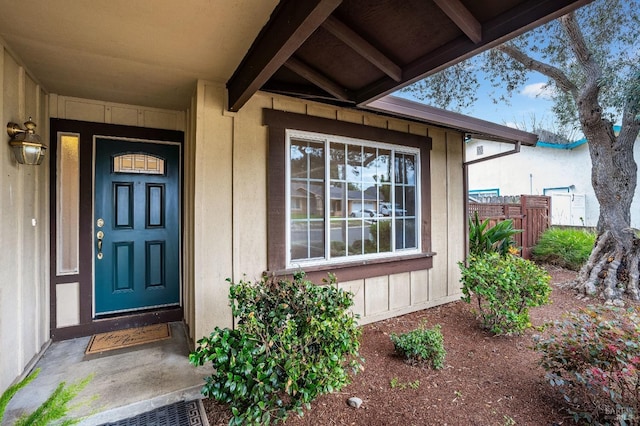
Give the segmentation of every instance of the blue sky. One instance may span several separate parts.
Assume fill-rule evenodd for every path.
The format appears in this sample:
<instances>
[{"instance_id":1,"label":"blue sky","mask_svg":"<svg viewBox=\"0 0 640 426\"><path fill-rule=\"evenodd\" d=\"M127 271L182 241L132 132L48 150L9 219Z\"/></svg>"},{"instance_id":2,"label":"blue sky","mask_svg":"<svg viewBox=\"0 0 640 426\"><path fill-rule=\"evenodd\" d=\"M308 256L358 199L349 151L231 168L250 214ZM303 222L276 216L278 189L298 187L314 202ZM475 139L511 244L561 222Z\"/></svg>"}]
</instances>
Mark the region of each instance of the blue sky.
<instances>
[{"instance_id":1,"label":"blue sky","mask_svg":"<svg viewBox=\"0 0 640 426\"><path fill-rule=\"evenodd\" d=\"M500 103L496 104L492 101L490 93L497 90L488 83L482 84L478 92L478 100L467 110L463 111L464 114L499 124L515 127L516 122L530 124L532 115L540 122L546 123L553 122L553 114L551 110L553 104L548 95L548 89L544 88L546 80L544 76L531 73L526 84L517 90L510 99L510 104ZM411 95L412 93L398 91L393 95L422 102Z\"/></svg>"},{"instance_id":2,"label":"blue sky","mask_svg":"<svg viewBox=\"0 0 640 426\"><path fill-rule=\"evenodd\" d=\"M499 98L501 93L499 88L494 88L487 79L483 84L483 74L478 74L478 80L480 87L477 92L477 101L461 113L474 117L496 123L531 131L535 120L536 125L550 131L563 133L573 141L583 137L582 133L579 128L560 128L552 109L554 104L551 98L552 93L550 88L546 88L547 77L535 72L529 72L527 82L512 93L508 103L503 102L495 104L492 99ZM611 50L610 57L614 60L623 60L631 64L639 63L640 49L637 42L632 42L631 48L621 39L614 38L611 45L606 46ZM422 101L414 97L410 91L404 92L398 90L394 95L429 104L428 100ZM623 1L619 3L630 12L632 7L640 4L640 0L634 0L630 2ZM621 31L617 34L624 34L627 30L634 34L635 28L619 27ZM617 119L616 124L619 124L620 114L613 114ZM590 30L584 27L585 34L588 38ZM625 25L632 25L631 21L627 21ZM600 31L598 26L592 31ZM633 14L626 13L626 17ZM537 40L538 45L541 40ZM637 65L633 68L637 70Z\"/></svg>"}]
</instances>

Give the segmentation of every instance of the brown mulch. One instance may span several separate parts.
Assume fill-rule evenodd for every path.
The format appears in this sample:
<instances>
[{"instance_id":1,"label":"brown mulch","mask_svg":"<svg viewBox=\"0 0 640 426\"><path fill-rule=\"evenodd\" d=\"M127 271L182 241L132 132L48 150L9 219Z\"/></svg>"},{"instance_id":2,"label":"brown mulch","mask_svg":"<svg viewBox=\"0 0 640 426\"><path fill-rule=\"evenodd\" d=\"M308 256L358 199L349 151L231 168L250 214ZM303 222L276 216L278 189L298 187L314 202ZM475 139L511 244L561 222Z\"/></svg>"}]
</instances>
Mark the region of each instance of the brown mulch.
<instances>
[{"instance_id":1,"label":"brown mulch","mask_svg":"<svg viewBox=\"0 0 640 426\"><path fill-rule=\"evenodd\" d=\"M531 348L532 337L539 332L532 328L520 337L494 337L480 328L469 305L459 301L364 326L360 353L365 359L365 371L353 377L353 382L336 393L319 397L301 419L293 415L285 422L285 426L314 425L544 425L574 424L566 413L561 396L544 380L544 370L536 364L540 356ZM393 333L402 333L417 328L424 320L429 327L441 323L445 348L447 352L444 369L437 371L407 365L395 354L389 335ZM532 325L539 326L550 320L559 319L563 313L595 302L576 297L574 291L561 285L575 278L574 272L550 266L547 269L552 277L552 303L530 310ZM204 400L209 421L212 426L227 425L230 418L229 408L212 400ZM346 400L353 396L361 398L364 402L358 410L348 406ZM392 381L397 385L392 389Z\"/></svg>"}]
</instances>

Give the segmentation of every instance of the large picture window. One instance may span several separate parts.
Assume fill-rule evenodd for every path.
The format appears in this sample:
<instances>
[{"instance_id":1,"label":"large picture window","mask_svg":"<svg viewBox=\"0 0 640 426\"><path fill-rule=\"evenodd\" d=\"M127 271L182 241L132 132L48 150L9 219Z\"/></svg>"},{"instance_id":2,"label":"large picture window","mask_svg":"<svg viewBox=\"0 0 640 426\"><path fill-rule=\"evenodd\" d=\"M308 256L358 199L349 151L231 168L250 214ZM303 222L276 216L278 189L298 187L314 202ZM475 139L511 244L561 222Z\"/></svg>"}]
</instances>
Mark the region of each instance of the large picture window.
<instances>
[{"instance_id":1,"label":"large picture window","mask_svg":"<svg viewBox=\"0 0 640 426\"><path fill-rule=\"evenodd\" d=\"M341 281L428 269L432 267L430 215L430 159L431 139L427 136L300 114L264 109L264 122L268 127L269 140L268 157L268 272L280 275L303 269L312 281L325 278L327 272L334 272Z\"/></svg>"},{"instance_id":2,"label":"large picture window","mask_svg":"<svg viewBox=\"0 0 640 426\"><path fill-rule=\"evenodd\" d=\"M415 208L419 206L420 158L419 149L337 136L289 130L287 134L287 197L289 201L287 211L288 231L287 235L288 267L293 267L371 258L395 256L400 253L417 253L420 249L420 211Z\"/></svg>"}]
</instances>

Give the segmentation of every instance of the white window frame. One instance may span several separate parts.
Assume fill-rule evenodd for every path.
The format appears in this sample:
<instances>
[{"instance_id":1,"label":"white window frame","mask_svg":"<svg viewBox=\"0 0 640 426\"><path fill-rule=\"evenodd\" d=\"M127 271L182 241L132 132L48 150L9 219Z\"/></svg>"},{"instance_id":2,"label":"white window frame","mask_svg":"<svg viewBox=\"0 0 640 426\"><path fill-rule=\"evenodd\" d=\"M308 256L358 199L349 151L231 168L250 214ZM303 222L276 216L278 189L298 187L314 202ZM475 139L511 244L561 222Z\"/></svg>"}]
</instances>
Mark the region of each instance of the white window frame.
<instances>
[{"instance_id":1,"label":"white window frame","mask_svg":"<svg viewBox=\"0 0 640 426\"><path fill-rule=\"evenodd\" d=\"M422 219L421 199L422 187L421 152L419 148L348 137L298 130L286 129L285 134L286 145L285 150L285 177L286 187L285 192L286 240L286 264L288 269L304 268L311 266L336 265L345 263L362 262L373 259L397 258L406 255L422 254ZM358 255L351 255L331 258L331 242L330 237L331 227L330 212L331 208L330 197L330 153L330 143L339 143L347 145L355 145L388 150L392 151L391 162L391 190L390 203L395 204L395 154L407 154L415 156L415 231L416 248L395 249L396 233L395 218L396 220L395 210L390 220L392 224L392 232L391 236L392 248L390 252L380 253L370 253ZM325 151L324 199L325 235L325 254L324 258L291 261L291 139L323 143Z\"/></svg>"}]
</instances>

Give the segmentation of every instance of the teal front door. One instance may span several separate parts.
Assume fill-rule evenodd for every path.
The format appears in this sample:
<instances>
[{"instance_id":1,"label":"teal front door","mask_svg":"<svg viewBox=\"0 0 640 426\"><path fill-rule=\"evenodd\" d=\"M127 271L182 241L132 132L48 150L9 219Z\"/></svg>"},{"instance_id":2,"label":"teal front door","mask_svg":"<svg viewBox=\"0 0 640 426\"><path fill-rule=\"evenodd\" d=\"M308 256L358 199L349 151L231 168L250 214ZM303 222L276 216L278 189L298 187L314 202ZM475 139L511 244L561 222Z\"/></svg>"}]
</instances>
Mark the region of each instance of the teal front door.
<instances>
[{"instance_id":1,"label":"teal front door","mask_svg":"<svg viewBox=\"0 0 640 426\"><path fill-rule=\"evenodd\" d=\"M95 137L94 244L94 303L96 316L161 307L180 305L180 146L174 144L148 143Z\"/></svg>"}]
</instances>

